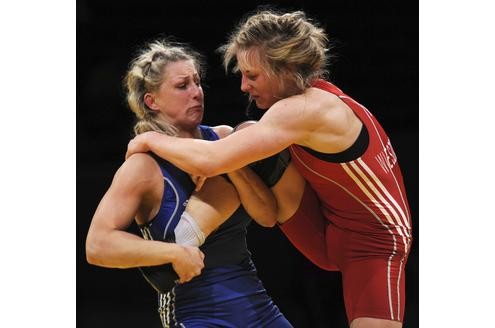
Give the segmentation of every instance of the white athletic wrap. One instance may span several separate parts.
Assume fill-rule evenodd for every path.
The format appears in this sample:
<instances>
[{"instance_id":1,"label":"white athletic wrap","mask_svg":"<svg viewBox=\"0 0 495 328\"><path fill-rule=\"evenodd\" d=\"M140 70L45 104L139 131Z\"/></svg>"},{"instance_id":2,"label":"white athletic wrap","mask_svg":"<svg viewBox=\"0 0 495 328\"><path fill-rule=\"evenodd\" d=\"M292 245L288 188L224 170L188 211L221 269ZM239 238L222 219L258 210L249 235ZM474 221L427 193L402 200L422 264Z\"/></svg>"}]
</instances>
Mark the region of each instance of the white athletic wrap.
<instances>
[{"instance_id":1,"label":"white athletic wrap","mask_svg":"<svg viewBox=\"0 0 495 328\"><path fill-rule=\"evenodd\" d=\"M184 211L174 231L177 244L187 245L199 247L203 244L205 240L205 236L197 224L194 218L185 211Z\"/></svg>"}]
</instances>

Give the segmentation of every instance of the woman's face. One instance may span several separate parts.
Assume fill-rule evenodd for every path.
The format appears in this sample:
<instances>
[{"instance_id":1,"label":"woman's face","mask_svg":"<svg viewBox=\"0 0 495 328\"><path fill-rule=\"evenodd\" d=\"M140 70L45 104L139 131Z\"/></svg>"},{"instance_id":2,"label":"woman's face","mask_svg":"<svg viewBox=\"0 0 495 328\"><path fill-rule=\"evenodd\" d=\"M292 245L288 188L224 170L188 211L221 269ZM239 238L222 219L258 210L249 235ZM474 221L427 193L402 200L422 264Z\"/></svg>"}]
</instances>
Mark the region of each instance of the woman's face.
<instances>
[{"instance_id":1,"label":"woman's face","mask_svg":"<svg viewBox=\"0 0 495 328\"><path fill-rule=\"evenodd\" d=\"M263 67L257 50L251 49L246 50L240 50L237 54L237 60L240 72L241 72L241 90L244 92L249 94L250 98L256 102L256 106L261 109L268 109L281 98L276 96L277 94L278 84L276 80L270 78Z\"/></svg>"},{"instance_id":2,"label":"woman's face","mask_svg":"<svg viewBox=\"0 0 495 328\"><path fill-rule=\"evenodd\" d=\"M160 111L162 118L182 131L190 131L197 128L203 119L204 107L204 96L200 81L199 75L192 61L190 60L183 60L167 64L164 70L164 79L158 90L154 94L154 101Z\"/></svg>"}]
</instances>

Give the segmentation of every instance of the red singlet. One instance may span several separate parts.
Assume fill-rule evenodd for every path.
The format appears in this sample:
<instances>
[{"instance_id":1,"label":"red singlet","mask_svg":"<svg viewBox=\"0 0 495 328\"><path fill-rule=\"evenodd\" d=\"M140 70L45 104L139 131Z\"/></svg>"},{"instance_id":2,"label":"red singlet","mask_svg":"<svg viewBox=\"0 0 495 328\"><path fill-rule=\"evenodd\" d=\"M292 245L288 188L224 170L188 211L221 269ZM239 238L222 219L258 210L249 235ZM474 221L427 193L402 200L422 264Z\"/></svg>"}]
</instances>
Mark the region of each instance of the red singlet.
<instances>
[{"instance_id":1,"label":"red singlet","mask_svg":"<svg viewBox=\"0 0 495 328\"><path fill-rule=\"evenodd\" d=\"M313 86L334 94L350 107L366 127L369 135L369 144L363 155L349 162L339 163L329 162L316 157L300 146L294 144L290 148L293 162L314 191L320 203L320 210L323 216L314 214L315 209L307 210L316 203L311 190L306 190L299 209L293 217L280 226L282 230L298 249L318 266L329 269L335 266L342 272L344 299L349 322L358 317L371 317L399 321L403 320L405 297L404 269L411 243L411 219L402 176L395 153L388 137L374 116L363 106L352 99L331 83L319 79ZM326 243L326 248L317 246L316 240Z\"/></svg>"}]
</instances>

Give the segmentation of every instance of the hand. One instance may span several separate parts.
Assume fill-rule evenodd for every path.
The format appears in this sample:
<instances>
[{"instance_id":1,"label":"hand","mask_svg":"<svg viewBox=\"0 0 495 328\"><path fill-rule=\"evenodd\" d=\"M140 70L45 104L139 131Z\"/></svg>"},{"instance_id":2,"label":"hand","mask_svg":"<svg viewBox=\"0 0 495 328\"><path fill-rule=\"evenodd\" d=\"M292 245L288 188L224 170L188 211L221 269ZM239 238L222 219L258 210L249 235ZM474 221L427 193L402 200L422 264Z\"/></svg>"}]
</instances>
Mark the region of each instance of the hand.
<instances>
[{"instance_id":1,"label":"hand","mask_svg":"<svg viewBox=\"0 0 495 328\"><path fill-rule=\"evenodd\" d=\"M140 134L138 135L131 140L128 145L127 150L125 157L126 159L130 157L132 154L137 153L144 153L150 151L149 147L148 146L146 138L149 133L145 132L146 133Z\"/></svg>"},{"instance_id":2,"label":"hand","mask_svg":"<svg viewBox=\"0 0 495 328\"><path fill-rule=\"evenodd\" d=\"M172 266L179 277L179 282L184 283L189 281L193 278L201 273L201 271L204 267L204 253L197 247L185 245L178 245L180 250L177 255L176 260L172 262Z\"/></svg>"},{"instance_id":3,"label":"hand","mask_svg":"<svg viewBox=\"0 0 495 328\"><path fill-rule=\"evenodd\" d=\"M193 175L191 174L190 176L192 180L195 184L196 185L195 190L195 191L199 191L201 189L205 182L207 178L208 177L203 176Z\"/></svg>"}]
</instances>

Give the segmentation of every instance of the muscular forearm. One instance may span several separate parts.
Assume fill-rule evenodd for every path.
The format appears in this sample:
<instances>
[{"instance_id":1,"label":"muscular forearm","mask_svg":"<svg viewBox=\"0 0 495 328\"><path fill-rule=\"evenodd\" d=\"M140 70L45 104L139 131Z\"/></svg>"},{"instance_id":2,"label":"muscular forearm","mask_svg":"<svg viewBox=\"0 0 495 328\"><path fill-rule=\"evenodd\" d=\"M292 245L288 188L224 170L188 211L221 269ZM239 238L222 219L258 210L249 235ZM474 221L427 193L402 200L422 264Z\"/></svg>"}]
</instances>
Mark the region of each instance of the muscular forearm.
<instances>
[{"instance_id":1,"label":"muscular forearm","mask_svg":"<svg viewBox=\"0 0 495 328\"><path fill-rule=\"evenodd\" d=\"M196 139L172 137L154 132L149 132L144 140L149 150L161 157L171 162L178 167L185 171L195 175L204 176L211 176L212 166L211 159L214 158L213 154L209 151L212 145L210 145L210 141Z\"/></svg>"},{"instance_id":2,"label":"muscular forearm","mask_svg":"<svg viewBox=\"0 0 495 328\"><path fill-rule=\"evenodd\" d=\"M276 199L271 191L252 170L245 166L244 168L228 173L229 178L235 186L237 190L242 204L250 216L259 224L263 226L270 227L274 226L277 221L277 213L278 211Z\"/></svg>"},{"instance_id":3,"label":"muscular forearm","mask_svg":"<svg viewBox=\"0 0 495 328\"><path fill-rule=\"evenodd\" d=\"M171 137L155 132L147 132L135 137L128 145L127 158L134 153L151 151L185 171L195 175L210 177L236 170L258 160L268 157L281 151L294 142L289 137L273 133L274 129L270 126L261 128L251 133L246 129L239 131L220 140L214 141L209 141L196 139Z\"/></svg>"},{"instance_id":4,"label":"muscular forearm","mask_svg":"<svg viewBox=\"0 0 495 328\"><path fill-rule=\"evenodd\" d=\"M128 232L117 230L89 234L86 243L86 254L88 262L95 265L114 268L127 268L143 266L150 266L171 263L175 260L179 246L175 244L158 241L149 241Z\"/></svg>"}]
</instances>

